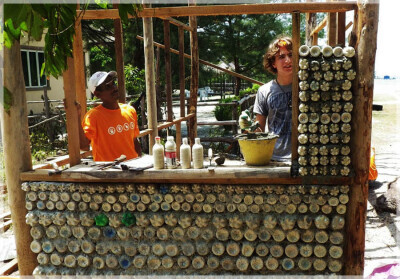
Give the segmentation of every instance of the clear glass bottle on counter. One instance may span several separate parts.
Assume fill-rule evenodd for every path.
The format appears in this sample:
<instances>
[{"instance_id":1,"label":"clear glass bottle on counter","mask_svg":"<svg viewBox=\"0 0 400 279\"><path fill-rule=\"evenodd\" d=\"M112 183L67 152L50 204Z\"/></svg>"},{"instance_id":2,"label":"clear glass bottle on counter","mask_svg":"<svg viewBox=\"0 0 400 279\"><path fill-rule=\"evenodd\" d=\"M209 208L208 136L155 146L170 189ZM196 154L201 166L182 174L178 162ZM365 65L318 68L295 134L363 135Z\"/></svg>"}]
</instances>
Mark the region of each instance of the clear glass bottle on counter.
<instances>
[{"instance_id":1,"label":"clear glass bottle on counter","mask_svg":"<svg viewBox=\"0 0 400 279\"><path fill-rule=\"evenodd\" d=\"M164 161L164 148L160 141L160 137L156 135L155 139L155 143L153 147L153 155L154 165L154 169L164 169L165 162Z\"/></svg>"},{"instance_id":2,"label":"clear glass bottle on counter","mask_svg":"<svg viewBox=\"0 0 400 279\"><path fill-rule=\"evenodd\" d=\"M183 142L180 148L180 157L181 165L182 169L187 169L191 168L191 149L189 143L188 145L188 140L187 138L183 138Z\"/></svg>"},{"instance_id":3,"label":"clear glass bottle on counter","mask_svg":"<svg viewBox=\"0 0 400 279\"><path fill-rule=\"evenodd\" d=\"M200 138L195 138L195 143L192 148L193 167L196 169L200 169L204 167L204 156L203 147L200 142Z\"/></svg>"},{"instance_id":4,"label":"clear glass bottle on counter","mask_svg":"<svg viewBox=\"0 0 400 279\"><path fill-rule=\"evenodd\" d=\"M167 166L168 169L173 169L177 167L176 160L176 145L174 141L174 137L172 136L168 136L167 139L167 141L165 145L165 154Z\"/></svg>"}]
</instances>

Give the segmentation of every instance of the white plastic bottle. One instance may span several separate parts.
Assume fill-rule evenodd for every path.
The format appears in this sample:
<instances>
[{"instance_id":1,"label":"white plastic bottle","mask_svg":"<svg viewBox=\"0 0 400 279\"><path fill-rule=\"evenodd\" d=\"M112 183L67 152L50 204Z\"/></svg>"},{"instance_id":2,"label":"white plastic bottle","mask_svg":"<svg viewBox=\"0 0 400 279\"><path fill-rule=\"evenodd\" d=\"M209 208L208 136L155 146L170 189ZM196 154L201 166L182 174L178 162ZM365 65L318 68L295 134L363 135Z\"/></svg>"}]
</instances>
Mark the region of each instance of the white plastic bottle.
<instances>
[{"instance_id":1,"label":"white plastic bottle","mask_svg":"<svg viewBox=\"0 0 400 279\"><path fill-rule=\"evenodd\" d=\"M183 142L180 148L180 157L181 165L182 169L187 169L191 168L191 149L189 143L188 145L188 140L187 138L183 138Z\"/></svg>"},{"instance_id":2,"label":"white plastic bottle","mask_svg":"<svg viewBox=\"0 0 400 279\"><path fill-rule=\"evenodd\" d=\"M167 141L165 145L165 153L167 168L169 169L173 169L177 167L176 160L176 145L174 141L174 137L172 136L168 136L167 139Z\"/></svg>"},{"instance_id":3,"label":"white plastic bottle","mask_svg":"<svg viewBox=\"0 0 400 279\"><path fill-rule=\"evenodd\" d=\"M157 136L155 138L155 143L153 147L153 155L154 165L154 169L164 169L165 162L164 161L164 148L162 144L160 142L160 138L161 137Z\"/></svg>"},{"instance_id":4,"label":"white plastic bottle","mask_svg":"<svg viewBox=\"0 0 400 279\"><path fill-rule=\"evenodd\" d=\"M195 143L192 148L193 167L196 169L200 169L204 167L204 162L203 164L204 158L203 147L200 142L200 138L195 138Z\"/></svg>"}]
</instances>

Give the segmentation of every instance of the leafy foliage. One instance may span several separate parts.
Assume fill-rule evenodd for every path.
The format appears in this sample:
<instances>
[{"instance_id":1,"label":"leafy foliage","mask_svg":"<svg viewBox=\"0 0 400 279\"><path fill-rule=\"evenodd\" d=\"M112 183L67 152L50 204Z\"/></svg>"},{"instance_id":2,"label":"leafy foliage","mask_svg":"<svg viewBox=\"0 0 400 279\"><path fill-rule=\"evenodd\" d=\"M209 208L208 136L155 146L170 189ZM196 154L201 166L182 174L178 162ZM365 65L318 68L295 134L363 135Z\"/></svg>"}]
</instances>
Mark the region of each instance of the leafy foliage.
<instances>
[{"instance_id":1,"label":"leafy foliage","mask_svg":"<svg viewBox=\"0 0 400 279\"><path fill-rule=\"evenodd\" d=\"M19 40L24 30L29 36L38 41L42 38L45 28L47 31L45 37L45 62L42 68L42 74L51 75L57 78L67 69L67 58L72 57L73 43L75 32L75 23L89 5L85 5L78 15L76 9L76 4L71 4L59 3L57 4L4 4L4 22L5 22L3 39L5 47L11 47L15 40ZM118 5L120 18L124 21L128 21L128 14L135 15L136 11L142 7L140 5L132 4ZM100 7L109 7L99 2Z\"/></svg>"}]
</instances>

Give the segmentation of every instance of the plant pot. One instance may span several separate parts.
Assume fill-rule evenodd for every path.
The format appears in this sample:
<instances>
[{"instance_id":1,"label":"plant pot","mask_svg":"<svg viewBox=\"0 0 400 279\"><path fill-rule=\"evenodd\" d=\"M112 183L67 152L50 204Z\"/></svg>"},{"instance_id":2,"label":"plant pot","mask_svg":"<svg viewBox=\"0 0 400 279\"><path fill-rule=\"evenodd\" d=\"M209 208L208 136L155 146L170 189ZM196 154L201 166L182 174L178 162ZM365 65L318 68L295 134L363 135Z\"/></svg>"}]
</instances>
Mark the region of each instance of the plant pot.
<instances>
[{"instance_id":1,"label":"plant pot","mask_svg":"<svg viewBox=\"0 0 400 279\"><path fill-rule=\"evenodd\" d=\"M276 141L279 136L273 135L267 135L266 137L264 133L258 135L245 137L247 134L238 136L238 140L241 152L244 158L247 165L261 166L266 165L270 162L273 152Z\"/></svg>"}]
</instances>

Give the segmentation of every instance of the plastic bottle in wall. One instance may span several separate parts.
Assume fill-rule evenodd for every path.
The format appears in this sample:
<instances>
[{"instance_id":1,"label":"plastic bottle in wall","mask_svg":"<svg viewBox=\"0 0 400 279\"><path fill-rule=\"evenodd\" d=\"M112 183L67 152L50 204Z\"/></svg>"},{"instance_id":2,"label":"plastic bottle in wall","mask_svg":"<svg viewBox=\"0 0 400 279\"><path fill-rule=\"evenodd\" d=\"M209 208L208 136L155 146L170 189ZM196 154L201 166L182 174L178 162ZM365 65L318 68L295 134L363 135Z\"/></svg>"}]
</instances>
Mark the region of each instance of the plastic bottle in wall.
<instances>
[{"instance_id":1,"label":"plastic bottle in wall","mask_svg":"<svg viewBox=\"0 0 400 279\"><path fill-rule=\"evenodd\" d=\"M155 138L155 143L153 147L153 155L154 165L154 169L163 169L164 167L164 148L162 144L160 142L160 137L158 136L156 137Z\"/></svg>"},{"instance_id":2,"label":"plastic bottle in wall","mask_svg":"<svg viewBox=\"0 0 400 279\"><path fill-rule=\"evenodd\" d=\"M188 140L187 138L183 138L183 143L180 148L180 156L182 169L187 169L191 168L191 151L189 143L188 145Z\"/></svg>"},{"instance_id":3,"label":"plastic bottle in wall","mask_svg":"<svg viewBox=\"0 0 400 279\"><path fill-rule=\"evenodd\" d=\"M204 159L203 147L200 142L200 138L195 138L195 143L192 148L193 167L196 169L200 169L204 167L203 161Z\"/></svg>"},{"instance_id":4,"label":"plastic bottle in wall","mask_svg":"<svg viewBox=\"0 0 400 279\"><path fill-rule=\"evenodd\" d=\"M165 154L167 166L168 169L172 169L176 168L176 145L174 141L174 137L172 136L168 136L167 139L167 141L165 145Z\"/></svg>"}]
</instances>

